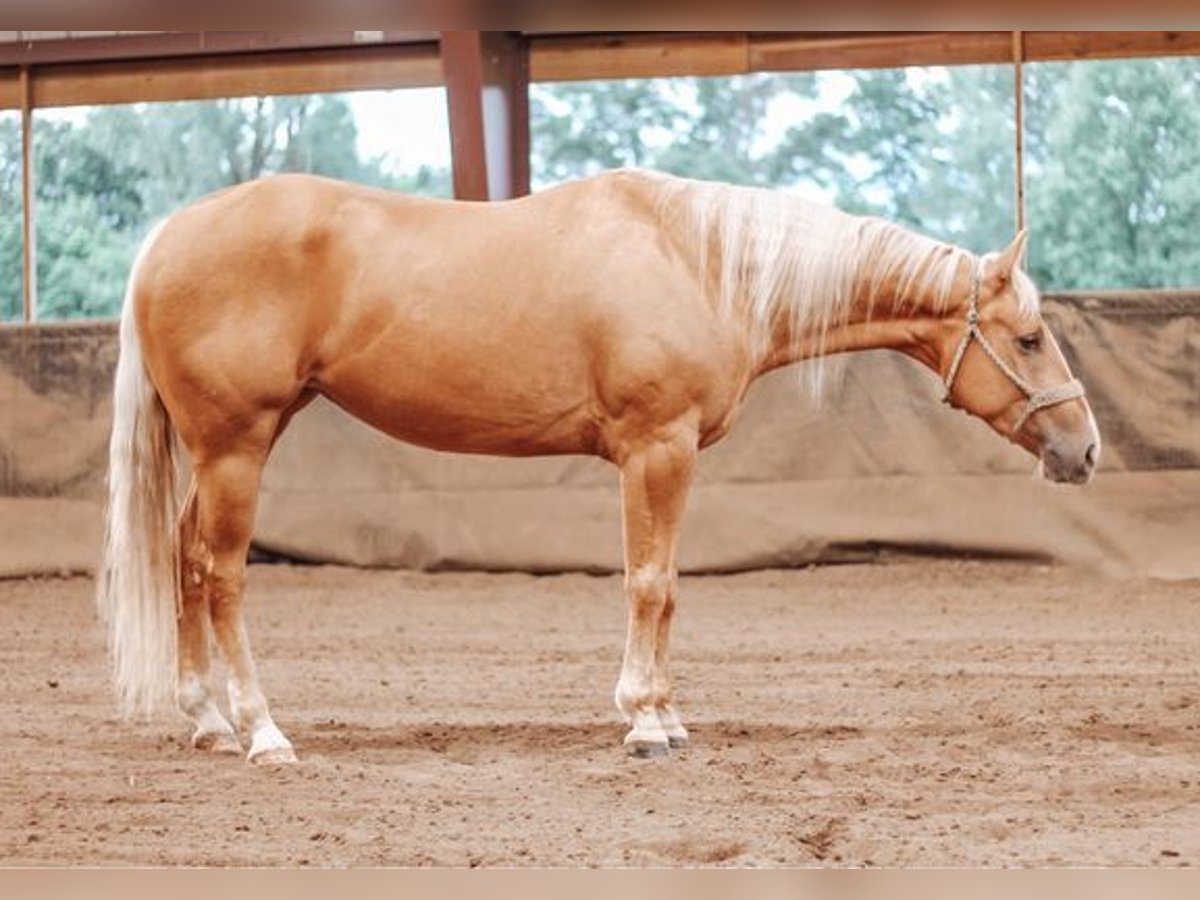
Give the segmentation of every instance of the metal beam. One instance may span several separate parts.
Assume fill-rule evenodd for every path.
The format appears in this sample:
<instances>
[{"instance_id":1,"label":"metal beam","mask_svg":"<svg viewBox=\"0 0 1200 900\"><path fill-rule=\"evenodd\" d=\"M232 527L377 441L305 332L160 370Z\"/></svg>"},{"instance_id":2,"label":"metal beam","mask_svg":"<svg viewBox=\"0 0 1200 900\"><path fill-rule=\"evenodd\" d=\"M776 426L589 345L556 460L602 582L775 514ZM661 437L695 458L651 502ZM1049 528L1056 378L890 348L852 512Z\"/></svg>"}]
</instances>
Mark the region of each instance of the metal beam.
<instances>
[{"instance_id":1,"label":"metal beam","mask_svg":"<svg viewBox=\"0 0 1200 900\"><path fill-rule=\"evenodd\" d=\"M449 31L441 32L441 52L450 119L455 197L468 200L499 200L524 195L530 191L529 80L529 57L527 40L515 32Z\"/></svg>"}]
</instances>

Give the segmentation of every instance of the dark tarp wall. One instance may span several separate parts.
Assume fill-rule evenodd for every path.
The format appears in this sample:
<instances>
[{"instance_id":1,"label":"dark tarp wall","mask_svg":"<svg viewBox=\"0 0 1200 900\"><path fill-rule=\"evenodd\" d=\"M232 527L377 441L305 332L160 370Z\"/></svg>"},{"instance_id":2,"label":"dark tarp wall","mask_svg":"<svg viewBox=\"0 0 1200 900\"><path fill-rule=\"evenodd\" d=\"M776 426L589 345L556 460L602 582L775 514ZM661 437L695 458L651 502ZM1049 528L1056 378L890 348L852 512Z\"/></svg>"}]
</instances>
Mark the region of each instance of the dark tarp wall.
<instances>
[{"instance_id":1,"label":"dark tarp wall","mask_svg":"<svg viewBox=\"0 0 1200 900\"><path fill-rule=\"evenodd\" d=\"M684 570L721 570L856 558L888 546L907 550L1028 556L1095 566L1116 573L1200 578L1200 297L1165 294L1124 298L1045 300L1046 316L1089 393L1104 441L1102 468L1094 484L1083 489L1047 485L1032 478L1033 460L973 420L938 403L940 386L931 374L898 355L880 352L855 355L839 363L841 375L819 404L806 397L794 368L776 373L755 386L729 438L705 452L685 523L681 560ZM514 460L439 454L394 442L319 401L298 417L278 446L265 474L256 541L259 549L307 560L384 566L551 570L618 568L622 557L616 471L599 460L574 457ZM0 329L0 575L91 569L98 551L112 371L117 354L114 324Z\"/></svg>"}]
</instances>

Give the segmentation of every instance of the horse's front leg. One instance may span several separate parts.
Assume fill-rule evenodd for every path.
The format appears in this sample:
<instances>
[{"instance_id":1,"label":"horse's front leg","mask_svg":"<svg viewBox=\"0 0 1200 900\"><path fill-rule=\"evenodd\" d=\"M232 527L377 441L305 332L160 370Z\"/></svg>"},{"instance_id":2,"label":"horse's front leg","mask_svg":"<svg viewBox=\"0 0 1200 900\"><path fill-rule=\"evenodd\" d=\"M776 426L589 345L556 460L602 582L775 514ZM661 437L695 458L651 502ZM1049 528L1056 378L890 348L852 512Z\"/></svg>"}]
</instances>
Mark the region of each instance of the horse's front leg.
<instances>
[{"instance_id":1,"label":"horse's front leg","mask_svg":"<svg viewBox=\"0 0 1200 900\"><path fill-rule=\"evenodd\" d=\"M695 465L698 438L693 430L682 428L669 439L641 446L627 455L621 465L625 558L625 587L629 612L628 632L622 671L616 690L616 705L632 726L624 742L634 756L650 756L664 754L670 745L683 746L688 736L670 702L670 683L667 667L667 634L677 591L676 553L682 516Z\"/></svg>"}]
</instances>

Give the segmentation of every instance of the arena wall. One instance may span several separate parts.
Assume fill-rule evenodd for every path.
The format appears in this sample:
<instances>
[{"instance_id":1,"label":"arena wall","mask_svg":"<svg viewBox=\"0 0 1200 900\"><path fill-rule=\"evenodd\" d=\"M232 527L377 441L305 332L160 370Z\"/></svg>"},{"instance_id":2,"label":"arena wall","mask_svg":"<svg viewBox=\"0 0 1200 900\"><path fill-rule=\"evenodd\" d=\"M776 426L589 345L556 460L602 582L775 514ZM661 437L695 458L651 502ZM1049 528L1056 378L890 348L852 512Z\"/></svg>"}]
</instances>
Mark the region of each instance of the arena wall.
<instances>
[{"instance_id":1,"label":"arena wall","mask_svg":"<svg viewBox=\"0 0 1200 900\"><path fill-rule=\"evenodd\" d=\"M834 385L820 402L806 396L794 369L777 372L756 385L730 437L705 453L685 524L680 563L686 571L719 571L861 558L889 550L1035 557L1099 567L1111 572L1200 577L1200 295L1139 295L1045 299L1046 315L1089 394L1105 442L1101 470L1094 483L1083 490L1053 486L1032 479L1033 461L976 421L940 405L938 380L900 355L879 352L846 357ZM278 446L264 477L256 540L257 551L309 561L392 567L541 570L616 570L622 561L616 472L601 460L573 457L513 460L441 454L396 443L320 400L298 418ZM89 570L98 554L112 373L117 353L114 323L0 329L0 575Z\"/></svg>"}]
</instances>

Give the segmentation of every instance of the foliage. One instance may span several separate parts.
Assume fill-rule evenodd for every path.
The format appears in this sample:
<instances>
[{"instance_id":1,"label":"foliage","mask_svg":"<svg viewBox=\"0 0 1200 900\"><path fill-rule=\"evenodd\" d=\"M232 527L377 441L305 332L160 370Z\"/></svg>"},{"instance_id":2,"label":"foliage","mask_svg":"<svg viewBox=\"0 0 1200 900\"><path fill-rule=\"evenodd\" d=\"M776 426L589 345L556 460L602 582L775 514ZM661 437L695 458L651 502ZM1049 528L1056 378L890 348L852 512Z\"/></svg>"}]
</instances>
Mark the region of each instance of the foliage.
<instances>
[{"instance_id":1,"label":"foliage","mask_svg":"<svg viewBox=\"0 0 1200 900\"><path fill-rule=\"evenodd\" d=\"M993 249L1010 240L1014 221L1013 79L1009 66L793 74L538 85L532 90L533 170L541 186L617 166L646 166L695 177L814 193L851 211L884 216L978 251ZM38 118L36 131L38 276L41 315L50 318L112 315L119 306L127 269L140 239L153 222L199 195L278 171L314 172L415 193L449 194L449 160L402 174L390 173L382 160L361 158L353 112L344 95L97 107L78 118ZM1026 68L1026 149L1032 271L1044 285L1057 288L1154 287L1200 284L1200 247L1194 223L1200 220L1200 61L1190 59L1032 65ZM21 290L19 127L14 114L0 115L0 318L19 318Z\"/></svg>"},{"instance_id":2,"label":"foliage","mask_svg":"<svg viewBox=\"0 0 1200 900\"><path fill-rule=\"evenodd\" d=\"M1013 216L1012 83L1008 68L867 71L838 76L770 75L550 86L534 89L534 170L544 180L560 180L616 165L642 165L688 176L817 192L848 211L884 216L981 250L1010 235ZM837 81L848 82L845 99L836 100Z\"/></svg>"},{"instance_id":3,"label":"foliage","mask_svg":"<svg viewBox=\"0 0 1200 900\"><path fill-rule=\"evenodd\" d=\"M617 165L642 165L683 175L815 192L849 211L884 216L977 251L999 248L1011 239L1015 220L1014 81L1010 66L872 71L816 76L771 76L539 86L534 91L534 172L546 183ZM1044 286L1063 289L1200 285L1200 247L1194 223L1200 220L1200 60L1174 59L1031 65L1026 67L1027 210L1032 231L1030 269Z\"/></svg>"},{"instance_id":4,"label":"foliage","mask_svg":"<svg viewBox=\"0 0 1200 900\"><path fill-rule=\"evenodd\" d=\"M22 213L21 156L19 122L16 114L0 114L0 322L18 319L22 313L23 280L22 271Z\"/></svg>"},{"instance_id":5,"label":"foliage","mask_svg":"<svg viewBox=\"0 0 1200 900\"><path fill-rule=\"evenodd\" d=\"M1149 287L1200 284L1200 244L1197 226L1200 221L1200 64L1191 59L1162 59L1120 64L1061 66L1053 81L1046 72L1038 73L1054 115L1046 117L1044 143L1031 157L1030 218L1033 234L1033 257L1035 273L1050 283L1075 287L1134 285Z\"/></svg>"},{"instance_id":6,"label":"foliage","mask_svg":"<svg viewBox=\"0 0 1200 900\"><path fill-rule=\"evenodd\" d=\"M144 104L93 108L81 119L35 118L37 258L39 316L48 319L113 316L119 308L128 270L140 241L153 223L193 199L231 185L278 172L311 172L415 193L447 194L449 171L426 167L404 175L391 174L380 159L363 159L357 149L357 131L350 105L342 95L320 95L191 103ZM0 119L0 249L0 316L19 318L21 290L20 167L19 135L16 120Z\"/></svg>"}]
</instances>

